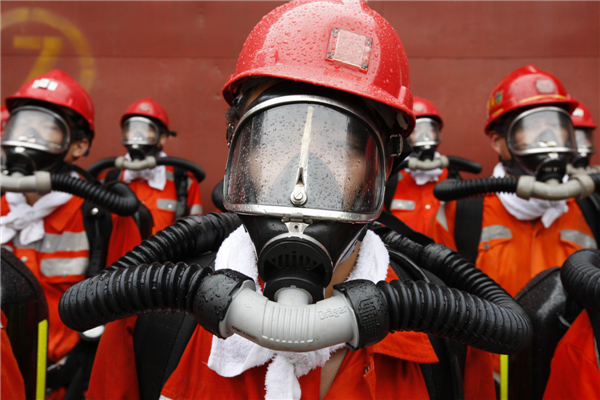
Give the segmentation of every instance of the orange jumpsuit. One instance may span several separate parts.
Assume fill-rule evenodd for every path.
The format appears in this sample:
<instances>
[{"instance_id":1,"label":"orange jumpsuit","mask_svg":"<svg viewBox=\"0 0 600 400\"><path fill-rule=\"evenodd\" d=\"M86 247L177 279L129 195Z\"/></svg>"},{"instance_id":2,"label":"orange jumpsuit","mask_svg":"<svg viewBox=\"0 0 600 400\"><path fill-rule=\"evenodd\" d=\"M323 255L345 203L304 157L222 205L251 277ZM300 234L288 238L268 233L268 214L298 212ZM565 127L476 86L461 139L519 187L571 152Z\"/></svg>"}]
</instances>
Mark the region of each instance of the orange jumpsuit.
<instances>
[{"instance_id":1,"label":"orange jumpsuit","mask_svg":"<svg viewBox=\"0 0 600 400\"><path fill-rule=\"evenodd\" d=\"M325 399L389 399L393 398L422 399L429 398L419 363L434 363L438 360L426 334L412 332L397 332L387 336L384 340L366 349L348 352ZM177 367L163 388L162 394L169 399L265 399L265 376L268 364L252 368L233 378L225 378L208 368L207 363L211 351L212 335L199 326L194 333ZM88 392L88 399L94 400L107 399L139 399L138 385L132 336L137 316L108 324L99 346ZM489 353L468 348L464 382L465 399L495 399ZM299 378L303 399L319 399L321 368L316 368ZM387 280L396 278L390 268Z\"/></svg>"},{"instance_id":2,"label":"orange jumpsuit","mask_svg":"<svg viewBox=\"0 0 600 400\"><path fill-rule=\"evenodd\" d=\"M507 211L495 194L484 197L482 227L476 262L476 266L497 282L513 296L531 279L540 272L548 268L562 265L566 258L577 250L584 248L596 248L596 243L592 233L574 198L567 201L569 210L552 223L549 228L545 228L540 219L529 221L518 220ZM456 208L456 202L452 201L442 205L430 222L429 235L437 242L456 250L454 235Z\"/></svg>"},{"instance_id":3,"label":"orange jumpsuit","mask_svg":"<svg viewBox=\"0 0 600 400\"><path fill-rule=\"evenodd\" d=\"M44 219L45 236L38 241L27 245L20 244L18 233L11 241L2 246L12 251L31 270L42 286L47 300L49 312L49 322L48 359L53 362L58 362L73 349L79 340L79 334L64 325L58 314L58 304L63 293L71 286L85 279L85 275L89 262L89 244L85 230L81 207L84 200L74 195L67 203L59 207L51 214ZM112 232L109 243L106 261L109 265L141 242L139 231L132 218L112 215ZM0 202L1 216L7 215L11 211L4 195Z\"/></svg>"},{"instance_id":4,"label":"orange jumpsuit","mask_svg":"<svg viewBox=\"0 0 600 400\"><path fill-rule=\"evenodd\" d=\"M575 399L600 399L600 372L593 330L587 312L583 311L574 322L557 346L551 365L551 372L544 396L544 400Z\"/></svg>"},{"instance_id":5,"label":"orange jumpsuit","mask_svg":"<svg viewBox=\"0 0 600 400\"><path fill-rule=\"evenodd\" d=\"M1 355L0 353L0 398L4 400L18 400L25 399L25 388L24 381L13 353L11 345L7 334L4 328L6 327L7 321L3 312L1 312L0 346Z\"/></svg>"},{"instance_id":6,"label":"orange jumpsuit","mask_svg":"<svg viewBox=\"0 0 600 400\"><path fill-rule=\"evenodd\" d=\"M437 182L428 182L423 185L418 185L410 173L405 170L401 171L398 175L398 181L393 199L389 210L398 218L414 230L422 233L427 234L429 222L432 217L436 213L440 203L433 194L433 190L436 184L447 179L448 173L448 169L443 169L442 173L439 177Z\"/></svg>"},{"instance_id":7,"label":"orange jumpsuit","mask_svg":"<svg viewBox=\"0 0 600 400\"><path fill-rule=\"evenodd\" d=\"M137 179L128 184L138 198L151 212L154 222L154 226L155 232L162 230L175 222L175 215L177 199L177 192L174 181L174 167L166 166L167 178L165 188L161 191L149 186L145 180ZM203 211L199 186L198 182L191 173L188 173L187 201L191 214L202 214ZM123 181L123 172L119 176L119 180Z\"/></svg>"}]
</instances>

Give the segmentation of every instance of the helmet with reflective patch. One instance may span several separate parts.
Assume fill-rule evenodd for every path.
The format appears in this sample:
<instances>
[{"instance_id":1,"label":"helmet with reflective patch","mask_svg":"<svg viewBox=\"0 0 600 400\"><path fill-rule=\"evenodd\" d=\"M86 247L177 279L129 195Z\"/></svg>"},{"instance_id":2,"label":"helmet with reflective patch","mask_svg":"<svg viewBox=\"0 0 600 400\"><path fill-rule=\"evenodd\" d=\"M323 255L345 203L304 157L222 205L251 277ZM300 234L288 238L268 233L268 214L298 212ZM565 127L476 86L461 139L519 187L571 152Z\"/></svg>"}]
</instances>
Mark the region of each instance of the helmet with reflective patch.
<instances>
[{"instance_id":1,"label":"helmet with reflective patch","mask_svg":"<svg viewBox=\"0 0 600 400\"><path fill-rule=\"evenodd\" d=\"M94 125L94 106L91 98L84 88L66 73L60 70L56 69L27 81L14 95L6 97L6 104L9 112L18 107L31 102L44 102L70 110L76 113L87 122L90 136L93 137Z\"/></svg>"},{"instance_id":2,"label":"helmet with reflective patch","mask_svg":"<svg viewBox=\"0 0 600 400\"><path fill-rule=\"evenodd\" d=\"M425 117L430 117L436 119L439 123L441 129L443 126L443 121L435 105L430 101L426 99L416 96L414 96L413 105L413 111L416 118Z\"/></svg>"},{"instance_id":3,"label":"helmet with reflective patch","mask_svg":"<svg viewBox=\"0 0 600 400\"><path fill-rule=\"evenodd\" d=\"M495 86L490 93L487 104L487 119L485 125L485 132L489 134L493 123L508 112L521 108L543 105L563 105L569 113L573 111L577 105L577 101L568 95L563 85L555 76L532 65L527 65L513 71L499 82Z\"/></svg>"},{"instance_id":4,"label":"helmet with reflective patch","mask_svg":"<svg viewBox=\"0 0 600 400\"><path fill-rule=\"evenodd\" d=\"M575 128L590 128L595 129L596 125L593 119L590 111L587 106L580 102L577 107L571 114L572 123Z\"/></svg>"},{"instance_id":5,"label":"helmet with reflective patch","mask_svg":"<svg viewBox=\"0 0 600 400\"><path fill-rule=\"evenodd\" d=\"M292 1L272 11L259 22L248 37L241 51L234 74L230 76L223 90L224 97L230 105L239 93L240 85L243 81L258 77L271 77L304 82L353 94L388 105L404 116L402 135L407 136L412 132L415 120L412 108L412 97L409 87L409 71L407 57L400 39L390 24L363 1L347 0L331 1Z\"/></svg>"},{"instance_id":6,"label":"helmet with reflective patch","mask_svg":"<svg viewBox=\"0 0 600 400\"><path fill-rule=\"evenodd\" d=\"M160 104L151 98L149 97L144 99L136 101L129 106L121 118L121 123L127 118L131 116L142 116L149 117L155 119L159 121L163 124L167 131L169 130L169 120L168 115L164 108Z\"/></svg>"}]
</instances>

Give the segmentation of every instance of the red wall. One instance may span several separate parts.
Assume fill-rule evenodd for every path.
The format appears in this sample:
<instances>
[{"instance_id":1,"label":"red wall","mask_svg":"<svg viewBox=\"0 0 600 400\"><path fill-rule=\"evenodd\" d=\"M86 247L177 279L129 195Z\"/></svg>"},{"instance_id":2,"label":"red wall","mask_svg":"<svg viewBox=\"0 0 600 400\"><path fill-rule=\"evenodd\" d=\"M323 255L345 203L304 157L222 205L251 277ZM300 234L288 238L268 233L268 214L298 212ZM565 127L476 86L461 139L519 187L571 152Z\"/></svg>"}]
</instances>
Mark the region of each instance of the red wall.
<instances>
[{"instance_id":1,"label":"red wall","mask_svg":"<svg viewBox=\"0 0 600 400\"><path fill-rule=\"evenodd\" d=\"M4 2L0 4L2 16L1 52L1 99L16 91L30 74L56 68L64 69L88 89L96 105L96 137L89 157L79 162L84 167L103 157L124 154L119 141L119 119L129 103L149 95L166 107L171 120L171 128L180 134L166 145L166 153L195 161L204 167L208 176L201 185L206 211L214 210L209 197L215 184L222 178L227 154L224 117L227 107L220 93L225 80L234 70L236 59L246 36L261 17L282 2L45 2ZM445 120L441 152L473 159L484 165L484 174L490 174L497 160L483 132L487 96L495 83L513 69L531 63L556 75L574 96L589 106L596 121L600 122L600 2L411 2L371 1L369 5L390 21L403 41L410 63L412 93L434 101ZM596 147L600 150L600 139L596 135ZM600 156L595 156L594 163L600 163Z\"/></svg>"}]
</instances>

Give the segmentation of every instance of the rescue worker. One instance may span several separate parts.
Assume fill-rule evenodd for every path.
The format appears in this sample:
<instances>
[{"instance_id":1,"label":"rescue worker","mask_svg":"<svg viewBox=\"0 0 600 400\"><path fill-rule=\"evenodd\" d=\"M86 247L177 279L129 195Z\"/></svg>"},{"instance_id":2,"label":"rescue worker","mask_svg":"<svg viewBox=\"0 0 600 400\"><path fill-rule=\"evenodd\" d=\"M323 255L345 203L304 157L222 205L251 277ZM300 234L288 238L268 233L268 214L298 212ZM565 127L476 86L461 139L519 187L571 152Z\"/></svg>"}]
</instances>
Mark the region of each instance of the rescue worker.
<instances>
[{"instance_id":1,"label":"rescue worker","mask_svg":"<svg viewBox=\"0 0 600 400\"><path fill-rule=\"evenodd\" d=\"M175 223L177 203L180 199L178 188L182 183L185 187L184 200L188 209L186 215L193 214L202 214L202 206L199 183L191 173L172 166L160 165L150 169L134 170L126 169L122 171L114 170L100 176L101 181L109 182L117 179L128 184L138 198L150 211L153 218L155 232ZM164 157L168 155L162 150L169 136L176 136L175 132L170 131L168 114L160 104L151 98L146 98L134 102L128 107L121 119L122 134L121 141L128 151L125 157L128 160L143 159L147 156Z\"/></svg>"},{"instance_id":2,"label":"rescue worker","mask_svg":"<svg viewBox=\"0 0 600 400\"><path fill-rule=\"evenodd\" d=\"M84 204L83 199L64 192L53 191L40 197L37 193L7 193L1 197L0 240L2 246L13 252L32 272L42 286L49 306L49 328L48 359L51 364L50 370L75 368L71 373L76 373L82 354L89 352L88 345L80 340L80 334L66 327L58 317L58 303L61 296L70 286L85 279L91 260L91 247L82 208ZM73 164L78 158L87 154L94 136L94 107L89 94L64 71L54 70L27 81L14 95L7 97L6 102L10 115L2 137L2 148L6 156L6 168L12 173L31 174L35 171L48 171L58 174L69 174L74 177L81 178ZM112 228L104 243L108 240L104 260L110 264L142 240L133 218L111 215ZM53 389L52 398L62 397L72 375L62 376L60 384L53 382L49 371L48 384ZM91 369L92 356L86 368Z\"/></svg>"},{"instance_id":3,"label":"rescue worker","mask_svg":"<svg viewBox=\"0 0 600 400\"><path fill-rule=\"evenodd\" d=\"M397 174L397 180L392 200L388 208L394 215L416 231L426 234L430 220L439 207L440 203L433 195L433 189L436 183L445 180L448 176L448 168L437 168L432 170L418 170L404 169ZM441 131L443 127L443 121L436 107L431 101L415 96L413 102L413 111L417 119L415 129L409 138L414 151L419 158L432 160L441 156L436 151L441 141ZM393 189L394 185L387 184L386 189ZM392 175L391 180L396 179Z\"/></svg>"},{"instance_id":4,"label":"rescue worker","mask_svg":"<svg viewBox=\"0 0 600 400\"><path fill-rule=\"evenodd\" d=\"M587 106L580 102L575 110L572 112L571 117L575 132L575 136L577 149L577 153L574 157L571 163L575 168L588 168L589 166L591 156L594 152L593 133L596 128L596 125L593 119L590 111Z\"/></svg>"},{"instance_id":5,"label":"rescue worker","mask_svg":"<svg viewBox=\"0 0 600 400\"><path fill-rule=\"evenodd\" d=\"M567 257L578 249L596 247L594 236L575 199L552 201L536 199L524 200L513 194L499 193L477 198L449 202L441 206L431 222L429 233L434 240L458 251L462 255L470 250L477 267L496 281L513 296L531 279L541 271L562 264ZM578 103L568 96L562 84L555 76L532 65L528 65L515 70L501 80L491 91L488 102L485 132L490 139L492 147L499 156L500 162L494 169L493 177L535 175L541 180L551 177L562 180L566 172L566 163L575 151L575 140L570 115ZM466 222L479 220L478 224Z\"/></svg>"},{"instance_id":6,"label":"rescue worker","mask_svg":"<svg viewBox=\"0 0 600 400\"><path fill-rule=\"evenodd\" d=\"M381 239L359 222L372 221L382 210L384 182L390 172L395 155L402 153L402 136L407 137L414 127L407 60L400 40L388 22L362 2L293 1L278 8L262 19L246 40L235 70L222 91L231 107L227 114L230 151L224 186L224 207L238 213L244 224L224 241L216 256L215 269L234 269L258 280L259 271L271 270L270 257L298 260L299 255L313 258L309 265L320 265L333 276L326 287L319 286L311 272L302 273L294 268L264 276L258 290L273 298L289 278L313 299L332 297L333 285L350 279L387 280L396 278ZM425 367L439 360L426 335L400 331L365 349L349 352L341 345L307 353L274 352L235 335L223 341L197 326L184 350L178 340L174 347L183 349L173 373L158 371L159 383L146 375L157 376L144 364L135 366L134 337L141 338L156 330L135 323L142 318L132 317L108 324L95 362L88 399L141 398L141 392L157 386L162 398L347 398L429 398ZM488 354L469 347L463 377L464 399L495 398ZM300 229L301 242L293 244L285 242L288 229ZM327 249L327 256L308 251L309 242ZM330 244L331 236L340 239Z\"/></svg>"}]
</instances>

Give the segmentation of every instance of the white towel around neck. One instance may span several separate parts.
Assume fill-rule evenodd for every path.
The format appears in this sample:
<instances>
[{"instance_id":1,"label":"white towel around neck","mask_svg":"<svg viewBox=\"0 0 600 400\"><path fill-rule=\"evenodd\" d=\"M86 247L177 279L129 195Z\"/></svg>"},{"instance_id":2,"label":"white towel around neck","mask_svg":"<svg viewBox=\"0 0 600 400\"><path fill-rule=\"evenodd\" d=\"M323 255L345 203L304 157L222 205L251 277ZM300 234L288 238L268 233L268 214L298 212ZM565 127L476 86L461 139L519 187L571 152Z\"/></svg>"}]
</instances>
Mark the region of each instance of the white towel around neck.
<instances>
[{"instance_id":1,"label":"white towel around neck","mask_svg":"<svg viewBox=\"0 0 600 400\"><path fill-rule=\"evenodd\" d=\"M123 174L123 181L126 183L130 183L137 179L143 179L147 181L149 186L155 189L162 191L165 187L167 178L166 175L166 166L157 166L153 168L149 168L141 170L125 170ZM166 153L161 151L157 157L167 157ZM128 152L124 157L129 161L131 161L131 157Z\"/></svg>"},{"instance_id":2,"label":"white towel around neck","mask_svg":"<svg viewBox=\"0 0 600 400\"><path fill-rule=\"evenodd\" d=\"M39 198L32 206L27 203L27 199L23 193L7 192L5 196L10 208L9 213L5 216L0 218L0 244L5 244L14 238L18 232L20 244L27 245L43 238L45 234L44 223L44 218L52 213L59 207L70 201L73 196L72 194L56 191L51 192ZM70 175L75 178L80 178L77 173L71 171Z\"/></svg>"},{"instance_id":3,"label":"white towel around neck","mask_svg":"<svg viewBox=\"0 0 600 400\"><path fill-rule=\"evenodd\" d=\"M309 373L312 369L323 366L329 359L332 353L345 346L342 344L307 353L279 352L264 348L236 334L224 340L213 337L208 367L223 377L234 377L253 367L260 366L271 360L265 378L266 399L300 399L301 391L298 378ZM258 272L256 262L256 253L253 243L242 225L226 239L219 249L215 263L216 270L230 268L254 278L258 293L262 293L258 281ZM374 232L368 231L360 247L357 262L347 280L365 279L376 282L386 279L389 263L389 255L381 239Z\"/></svg>"},{"instance_id":4,"label":"white towel around neck","mask_svg":"<svg viewBox=\"0 0 600 400\"><path fill-rule=\"evenodd\" d=\"M443 169L438 168L431 170L412 170L407 168L406 170L411 176L419 186L424 185L429 182L436 182L439 180L439 176L443 173ZM435 152L434 159L440 158L440 153Z\"/></svg>"},{"instance_id":5,"label":"white towel around neck","mask_svg":"<svg viewBox=\"0 0 600 400\"><path fill-rule=\"evenodd\" d=\"M550 227L555 220L568 211L567 200L554 201L532 198L528 200L523 199L512 193L498 193L497 195L505 208L509 213L519 220L525 220L529 221L540 217L545 228ZM506 173L502 164L498 163L495 167L493 173L493 177L505 177Z\"/></svg>"}]
</instances>

